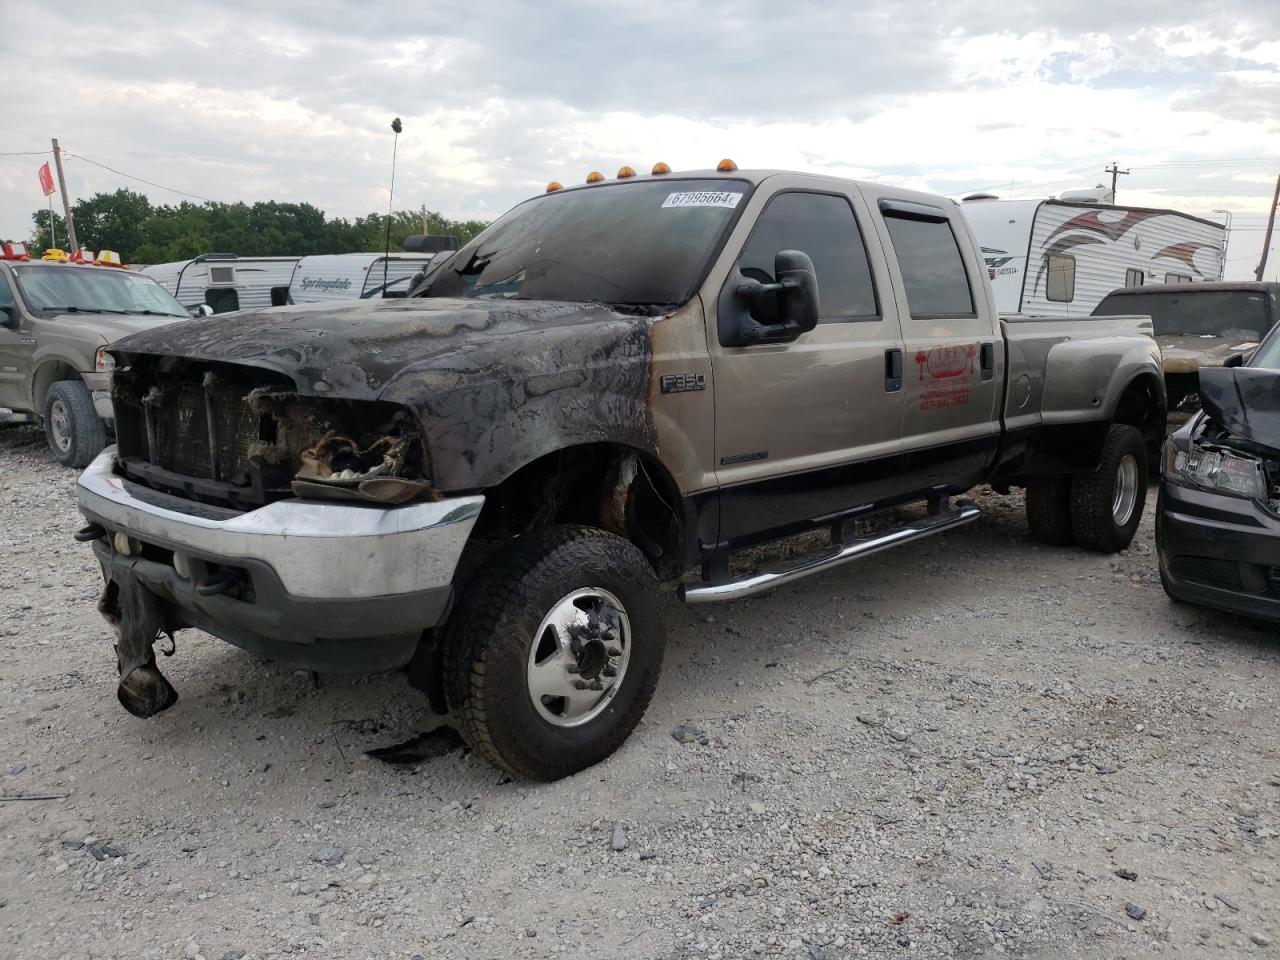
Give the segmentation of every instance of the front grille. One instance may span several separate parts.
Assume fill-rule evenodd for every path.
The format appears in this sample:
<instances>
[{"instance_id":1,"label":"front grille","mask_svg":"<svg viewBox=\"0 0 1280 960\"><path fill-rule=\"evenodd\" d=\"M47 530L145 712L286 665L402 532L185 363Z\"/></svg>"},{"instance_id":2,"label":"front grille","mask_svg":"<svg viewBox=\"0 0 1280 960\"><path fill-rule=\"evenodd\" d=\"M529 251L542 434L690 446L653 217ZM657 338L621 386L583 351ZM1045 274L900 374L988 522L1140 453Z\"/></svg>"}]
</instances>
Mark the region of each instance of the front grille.
<instances>
[{"instance_id":1,"label":"front grille","mask_svg":"<svg viewBox=\"0 0 1280 960\"><path fill-rule=\"evenodd\" d=\"M364 448L383 436L417 435L410 415L402 407L382 402L329 399L299 395L284 375L243 366L144 356L125 358L112 379L120 466L126 475L149 486L195 500L248 509L293 495L291 485L304 453L330 432L342 435ZM421 444L414 444L415 473L421 473Z\"/></svg>"}]
</instances>

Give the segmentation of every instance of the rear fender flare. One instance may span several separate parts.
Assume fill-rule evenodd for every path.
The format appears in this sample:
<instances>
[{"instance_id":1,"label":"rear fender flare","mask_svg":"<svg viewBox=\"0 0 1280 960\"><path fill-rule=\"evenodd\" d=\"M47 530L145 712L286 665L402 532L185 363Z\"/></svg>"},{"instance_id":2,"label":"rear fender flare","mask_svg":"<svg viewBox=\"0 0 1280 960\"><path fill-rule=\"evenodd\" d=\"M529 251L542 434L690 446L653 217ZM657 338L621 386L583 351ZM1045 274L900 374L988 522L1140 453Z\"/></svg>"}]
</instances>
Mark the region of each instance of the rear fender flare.
<instances>
[{"instance_id":1,"label":"rear fender flare","mask_svg":"<svg viewBox=\"0 0 1280 960\"><path fill-rule=\"evenodd\" d=\"M1047 425L1054 425L1113 419L1125 390L1139 377L1149 376L1156 382L1160 404L1166 403L1161 358L1158 346L1151 338L1143 336L1115 337L1063 341L1051 348L1046 359L1045 380L1042 403L1042 421Z\"/></svg>"}]
</instances>

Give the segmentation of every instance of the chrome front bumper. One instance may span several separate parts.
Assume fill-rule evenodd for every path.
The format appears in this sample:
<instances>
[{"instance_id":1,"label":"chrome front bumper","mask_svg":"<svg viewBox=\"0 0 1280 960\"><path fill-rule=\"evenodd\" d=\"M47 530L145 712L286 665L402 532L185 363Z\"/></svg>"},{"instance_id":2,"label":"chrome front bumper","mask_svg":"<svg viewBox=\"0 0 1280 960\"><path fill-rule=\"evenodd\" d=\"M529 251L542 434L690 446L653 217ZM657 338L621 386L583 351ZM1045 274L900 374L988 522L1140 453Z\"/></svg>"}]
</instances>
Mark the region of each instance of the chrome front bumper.
<instances>
[{"instance_id":1,"label":"chrome front bumper","mask_svg":"<svg viewBox=\"0 0 1280 960\"><path fill-rule=\"evenodd\" d=\"M480 495L391 507L286 499L246 513L209 507L138 485L113 473L114 448L109 448L87 468L78 481L79 510L101 529L92 544L108 585L103 601L105 614L127 616L117 599L123 589L139 586L159 601L159 612L168 628L195 627L267 657L321 672L371 672L401 668L413 658L424 630L443 623L453 602L453 575L485 499Z\"/></svg>"},{"instance_id":2,"label":"chrome front bumper","mask_svg":"<svg viewBox=\"0 0 1280 960\"><path fill-rule=\"evenodd\" d=\"M184 556L228 565L251 560L269 567L289 595L297 599L346 600L416 593L448 586L484 501L483 496L470 496L392 507L287 500L223 519L210 519L219 513L134 484L113 473L115 447L109 447L92 462L77 481L80 512L112 533L118 532Z\"/></svg>"}]
</instances>

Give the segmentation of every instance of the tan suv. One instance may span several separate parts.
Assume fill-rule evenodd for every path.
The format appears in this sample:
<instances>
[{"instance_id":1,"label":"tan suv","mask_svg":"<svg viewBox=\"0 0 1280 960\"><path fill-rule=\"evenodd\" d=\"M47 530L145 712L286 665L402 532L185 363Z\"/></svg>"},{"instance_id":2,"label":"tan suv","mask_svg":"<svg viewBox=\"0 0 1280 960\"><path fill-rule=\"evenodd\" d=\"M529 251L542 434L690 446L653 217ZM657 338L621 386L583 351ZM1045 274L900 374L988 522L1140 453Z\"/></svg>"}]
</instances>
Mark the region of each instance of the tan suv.
<instances>
[{"instance_id":1,"label":"tan suv","mask_svg":"<svg viewBox=\"0 0 1280 960\"><path fill-rule=\"evenodd\" d=\"M113 419L109 390L112 359L103 348L115 339L191 317L187 310L155 281L122 268L25 259L12 253L0 260L0 408L31 413L42 420L51 450L61 463L75 468L87 465L107 444L107 430Z\"/></svg>"}]
</instances>

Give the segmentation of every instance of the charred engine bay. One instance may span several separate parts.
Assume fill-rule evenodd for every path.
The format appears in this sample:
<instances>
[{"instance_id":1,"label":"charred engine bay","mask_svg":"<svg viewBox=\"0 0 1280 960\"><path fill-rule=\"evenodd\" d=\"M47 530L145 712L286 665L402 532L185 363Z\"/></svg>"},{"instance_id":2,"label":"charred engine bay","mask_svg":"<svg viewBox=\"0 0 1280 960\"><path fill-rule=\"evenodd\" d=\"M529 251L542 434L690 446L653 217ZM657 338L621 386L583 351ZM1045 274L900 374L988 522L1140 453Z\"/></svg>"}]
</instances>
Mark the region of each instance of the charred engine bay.
<instances>
[{"instance_id":1,"label":"charred engine bay","mask_svg":"<svg viewBox=\"0 0 1280 960\"><path fill-rule=\"evenodd\" d=\"M298 480L308 483L308 495L325 495L327 483L345 492L373 476L383 479L422 479L427 473L422 444L412 414L389 403L300 396L284 376L253 368L168 357L122 354L113 385L120 467L127 476L157 488L193 499L248 509L294 495Z\"/></svg>"},{"instance_id":2,"label":"charred engine bay","mask_svg":"<svg viewBox=\"0 0 1280 960\"><path fill-rule=\"evenodd\" d=\"M292 396L298 407L284 418L286 428L299 425L291 416L316 416L317 422L286 441L290 459L320 441L329 428L368 447L389 424L387 414L408 411L422 433L421 459L430 458L430 480L442 491L467 491L488 488L545 454L580 444L608 442L650 452L656 449L648 399L651 365L650 318L620 313L602 304L555 303L521 300L416 299L298 306L190 321L132 336L117 344L117 391L125 393L121 453L144 458L146 437L141 404L151 386L182 392L181 384L194 382L190 371L234 367L242 396L256 390ZM263 462L263 490L285 488L294 475ZM204 399L193 394L186 399L186 422L199 431ZM238 412L238 428L252 439L259 436L260 413ZM402 436L412 428L404 418L396 426ZM198 451L189 451L182 463L190 467ZM356 426L342 418L344 413L356 416Z\"/></svg>"}]
</instances>

